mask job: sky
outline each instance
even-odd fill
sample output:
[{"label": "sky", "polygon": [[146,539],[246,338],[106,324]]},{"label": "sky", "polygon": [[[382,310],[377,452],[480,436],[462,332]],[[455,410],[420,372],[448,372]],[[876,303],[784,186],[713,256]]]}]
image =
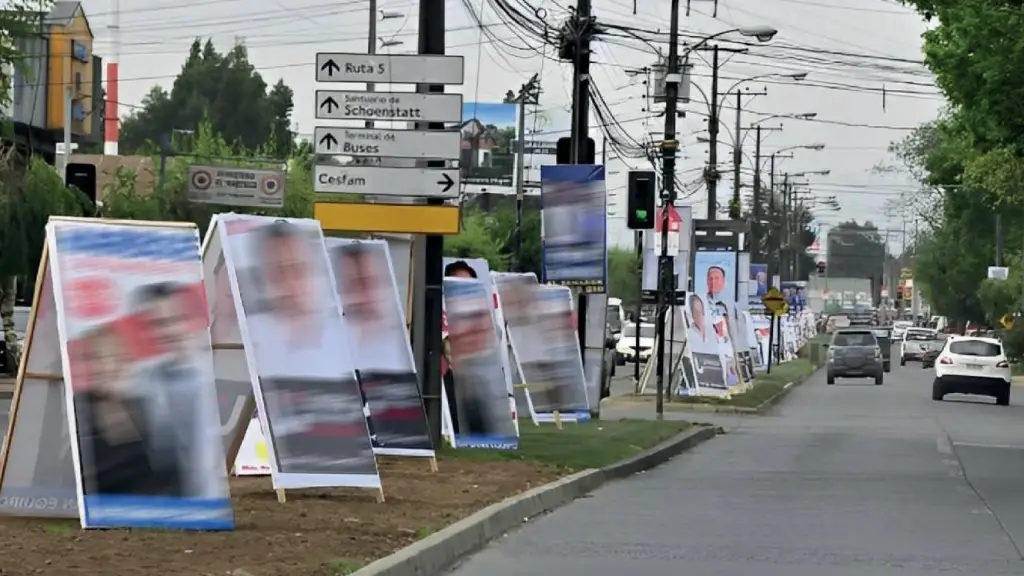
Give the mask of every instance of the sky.
[{"label": "sky", "polygon": [[[814,195],[837,197],[841,212],[814,211],[822,230],[843,220],[869,220],[882,228],[895,252],[903,241],[904,220],[887,207],[915,190],[915,183],[906,173],[878,173],[877,167],[895,163],[886,148],[919,124],[934,119],[945,102],[922,62],[921,35],[927,25],[912,11],[892,0],[719,0],[715,18],[713,1],[693,0],[689,16],[682,16],[679,29],[687,41],[744,26],[771,26],[779,31],[772,41],[761,44],[732,32],[719,38],[722,48],[738,48],[737,40],[752,44],[745,53],[722,53],[719,69],[721,93],[736,85],[758,95],[744,95],[741,117],[742,181],[751,183],[755,140],[751,123],[762,119],[762,158],[784,148],[824,143],[824,151],[794,150],[792,159],[777,158],[776,174],[830,170],[830,175],[805,177]],[[138,105],[154,83],[170,88],[194,36],[209,37],[224,51],[237,41],[245,41],[253,63],[270,85],[282,78],[295,92],[294,128],[302,135],[327,122],[314,120],[314,59],[317,52],[366,52],[368,45],[369,0],[138,0],[120,3],[121,114]],[[569,64],[554,61],[551,47],[543,50],[540,42],[501,24],[490,0],[447,0],[447,53],[465,56],[465,83],[447,90],[462,93],[466,102],[498,102],[538,72],[542,89],[540,110],[527,121],[533,139],[553,139],[567,135],[571,88]],[[659,139],[665,128],[660,106],[646,101],[645,74],[629,73],[656,63],[655,48],[667,52],[668,0],[639,0],[635,16],[632,0],[593,0],[593,13],[599,22],[637,27],[662,34],[646,34],[650,43],[609,36],[595,44],[591,78],[624,130],[637,141]],[[706,191],[698,179],[707,157],[706,120],[709,107],[703,96],[710,92],[710,51],[692,52],[694,89],[677,126],[681,157],[676,171],[684,185],[679,203],[691,203],[698,215],[706,214]],[[379,0],[378,9],[397,17],[378,19],[378,41],[393,44],[380,52],[409,53],[416,51],[417,2],[413,0]],[[612,244],[631,247],[633,235],[625,226],[625,182],[630,169],[652,169],[647,160],[608,158],[609,234]],[[732,160],[736,115],[734,96],[721,105],[719,202],[724,209],[732,188]],[[113,13],[111,0],[87,0],[83,3],[97,40],[95,53],[108,58],[114,49],[108,35]],[[523,0],[515,5],[544,9],[545,21],[554,26],[565,18],[567,3],[548,0]],[[494,42],[472,23],[470,7],[502,42]],[[770,116],[816,113],[814,120],[778,119]],[[591,114],[591,134],[602,147],[598,119]],[[803,82],[777,77],[807,71]],[[413,87],[378,85],[378,90],[407,91]],[[777,76],[745,82],[740,80],[773,74]]]}]

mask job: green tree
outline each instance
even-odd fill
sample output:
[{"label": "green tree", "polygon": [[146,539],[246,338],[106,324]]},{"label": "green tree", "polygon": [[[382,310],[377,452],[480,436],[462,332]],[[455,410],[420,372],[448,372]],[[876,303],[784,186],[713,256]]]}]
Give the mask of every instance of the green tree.
[{"label": "green tree", "polygon": [[855,278],[867,278],[880,280],[886,258],[886,248],[885,243],[876,226],[869,222],[859,224],[852,220],[835,225],[828,231],[829,275],[834,277]]},{"label": "green tree", "polygon": [[462,258],[482,258],[486,260],[492,270],[500,271],[507,270],[507,257],[503,253],[504,243],[496,240],[492,234],[488,217],[482,212],[467,210],[462,214],[462,226],[460,234],[453,236],[446,236],[444,244],[444,254],[451,257]]},{"label": "green tree", "polygon": [[197,38],[191,46],[188,56],[170,91],[156,85],[143,100],[141,108],[132,112],[122,123],[121,146],[125,153],[135,153],[160,143],[176,130],[194,130],[208,118],[213,130],[228,143],[250,150],[262,149],[269,157],[287,158],[293,150],[293,135],[290,131],[293,91],[280,80],[271,90],[249,60],[245,44],[238,43],[225,54],[218,52],[210,39],[203,43]]},{"label": "green tree", "polygon": [[55,170],[38,158],[32,158],[26,170],[16,165],[13,151],[0,159],[0,292],[0,310],[7,349],[13,360],[8,366],[14,371],[21,353],[14,328],[13,315],[19,279],[34,280],[41,260],[45,238],[45,228],[49,217],[54,215],[79,216],[92,211],[91,204],[86,196],[79,191],[66,187]]},{"label": "green tree", "polygon": [[607,272],[608,282],[607,291],[609,296],[620,298],[625,308],[632,310],[639,304],[641,297],[640,277],[641,273],[641,262],[634,250],[611,248],[608,251],[608,268]]}]

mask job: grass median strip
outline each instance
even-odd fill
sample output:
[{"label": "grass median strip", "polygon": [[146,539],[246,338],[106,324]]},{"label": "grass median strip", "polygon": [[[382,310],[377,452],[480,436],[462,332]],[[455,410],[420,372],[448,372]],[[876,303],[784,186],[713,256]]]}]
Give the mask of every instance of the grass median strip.
[{"label": "grass median strip", "polygon": [[378,504],[368,491],[324,488],[288,491],[286,504],[277,502],[269,477],[232,477],[231,493],[236,521],[235,531],[211,533],[146,530],[81,530],[77,520],[55,520],[0,517],[0,546],[8,563],[27,573],[104,574],[114,565],[134,576],[162,576],[168,573],[193,574],[233,574],[239,576],[342,576],[409,545],[489,505],[583,469],[604,467],[653,447],[690,427],[688,422],[624,420],[565,423],[561,431],[552,424],[535,426],[528,420],[521,421],[520,451],[442,449],[438,455],[438,472],[432,473],[426,459],[377,457],[386,501]]},{"label": "grass median strip", "polygon": [[781,392],[788,383],[802,380],[811,374],[817,369],[808,359],[798,358],[778,365],[773,365],[771,374],[765,373],[758,373],[752,386],[746,391],[727,398],[707,397],[683,397],[679,400],[685,403],[723,405],[748,408],[755,408]]}]

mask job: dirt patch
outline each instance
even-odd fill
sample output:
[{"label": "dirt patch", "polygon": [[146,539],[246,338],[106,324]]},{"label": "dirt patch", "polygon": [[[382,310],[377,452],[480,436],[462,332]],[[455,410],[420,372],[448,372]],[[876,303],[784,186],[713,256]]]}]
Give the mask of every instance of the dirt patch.
[{"label": "dirt patch", "polygon": [[339,576],[406,546],[494,502],[551,481],[568,472],[553,467],[529,462],[446,459],[439,462],[439,472],[431,473],[426,459],[379,458],[386,502],[378,504],[372,491],[342,489],[289,491],[287,504],[278,503],[268,478],[232,478],[231,487],[237,528],[234,532],[205,533],[139,530],[82,531],[76,521],[0,518],[0,576],[56,574],[63,576],[98,576],[106,574],[208,576]]}]

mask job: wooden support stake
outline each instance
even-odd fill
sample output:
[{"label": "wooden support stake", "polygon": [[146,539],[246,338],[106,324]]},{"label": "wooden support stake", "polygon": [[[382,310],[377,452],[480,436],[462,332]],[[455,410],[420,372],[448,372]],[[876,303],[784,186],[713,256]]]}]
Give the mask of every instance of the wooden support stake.
[{"label": "wooden support stake", "polygon": [[430,468],[431,472],[435,473],[438,472],[438,466],[436,458],[436,456],[431,456],[429,460]]},{"label": "wooden support stake", "polygon": [[286,494],[284,489],[276,489],[276,493],[278,502],[282,504],[286,502]]},{"label": "wooden support stake", "polygon": [[556,428],[560,430],[563,429],[562,421],[561,417],[560,412],[556,410],[557,411],[553,411],[553,416],[556,427]]},{"label": "wooden support stake", "polygon": [[383,503],[385,502],[385,498],[382,486],[378,490],[376,499],[378,503]]}]

